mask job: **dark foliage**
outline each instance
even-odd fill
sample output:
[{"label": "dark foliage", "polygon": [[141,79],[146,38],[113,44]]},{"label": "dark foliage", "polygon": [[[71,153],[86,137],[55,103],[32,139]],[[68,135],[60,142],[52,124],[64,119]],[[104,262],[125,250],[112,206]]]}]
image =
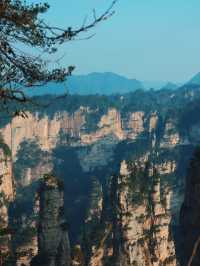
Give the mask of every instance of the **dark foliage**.
[{"label": "dark foliage", "polygon": [[[64,81],[71,74],[75,66],[71,66],[63,68],[51,68],[46,58],[53,53],[56,53],[60,45],[66,42],[74,40],[81,32],[86,32],[95,26],[100,22],[107,19],[113,14],[112,9],[117,0],[114,0],[109,8],[100,16],[97,16],[94,10],[92,21],[89,24],[83,23],[83,25],[77,29],[70,27],[66,29],[48,25],[42,17],[42,15],[48,11],[49,7],[48,3],[34,4],[28,4],[24,1],[20,0],[2,0],[0,3],[0,100],[1,108],[9,111],[8,106],[9,102],[19,103],[23,105],[26,101],[31,102],[27,97],[25,88],[36,87],[43,85],[51,81],[56,82]],[[23,111],[21,114],[21,108],[16,109],[14,113],[16,115],[23,115]],[[31,51],[31,54],[23,51]]]}]

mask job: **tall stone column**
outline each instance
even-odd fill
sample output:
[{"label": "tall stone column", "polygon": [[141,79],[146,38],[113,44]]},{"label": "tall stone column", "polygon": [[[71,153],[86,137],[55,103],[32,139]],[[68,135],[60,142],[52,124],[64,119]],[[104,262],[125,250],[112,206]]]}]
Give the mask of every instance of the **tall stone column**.
[{"label": "tall stone column", "polygon": [[71,261],[70,254],[70,246],[69,241],[67,224],[64,215],[64,189],[62,181],[61,181],[52,175],[46,175],[41,185],[39,193],[39,201],[40,203],[38,233],[38,254],[32,261],[31,265],[52,266],[70,266]]}]

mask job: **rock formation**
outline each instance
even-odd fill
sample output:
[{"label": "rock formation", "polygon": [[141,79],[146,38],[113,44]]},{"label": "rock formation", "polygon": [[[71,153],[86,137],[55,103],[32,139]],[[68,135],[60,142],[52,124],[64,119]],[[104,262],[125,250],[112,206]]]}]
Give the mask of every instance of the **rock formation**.
[{"label": "rock formation", "polygon": [[[155,174],[151,175],[153,169],[143,169],[139,163],[128,166],[124,160],[121,165],[120,176],[114,176],[111,181],[110,192],[110,207],[110,221],[105,222],[104,233],[97,244],[92,247],[92,254],[89,266],[107,265],[120,266],[157,266],[161,265],[170,266],[177,266],[175,251],[175,247],[170,226],[171,222],[170,205],[171,191],[166,187],[162,199],[161,194],[160,179]],[[142,177],[142,180],[137,179]]]},{"label": "rock formation", "polygon": [[[20,220],[17,228],[18,236],[25,234],[27,225],[31,225],[30,230],[34,229],[35,223],[32,219],[35,191],[41,175],[45,172],[60,169],[61,174],[68,192],[65,196],[73,218],[72,223],[78,221],[77,231],[71,229],[70,233],[75,235],[73,241],[78,255],[74,258],[73,263],[78,265],[85,259],[90,266],[106,266],[118,263],[122,265],[176,265],[174,241],[171,237],[171,225],[176,230],[179,226],[178,219],[180,207],[183,199],[185,169],[193,147],[200,141],[200,124],[197,105],[191,114],[188,110],[193,106],[192,101],[196,98],[198,104],[200,91],[197,87],[191,93],[184,88],[180,91],[147,92],[139,91],[132,94],[121,96],[103,97],[99,96],[85,97],[73,96],[73,101],[61,100],[47,110],[28,111],[28,119],[14,118],[0,129],[8,146],[12,149],[14,168],[19,177],[16,181],[17,191],[15,202],[16,210],[20,211],[10,220]],[[52,230],[40,221],[39,253],[36,259],[41,259],[46,251],[52,259],[56,253],[51,253],[52,249],[57,253],[57,248],[51,242],[53,232],[60,243],[67,242],[67,235],[65,240],[61,239],[57,224],[63,223],[60,219],[56,221],[53,215],[46,224],[58,229]],[[41,198],[43,203],[49,208],[55,208],[55,213],[64,200],[57,200],[49,207],[45,199],[62,198],[63,194],[56,189],[51,194],[47,184],[45,184],[45,194]],[[28,149],[25,155],[21,149],[23,142],[37,142],[39,147],[37,160],[33,163],[29,156],[35,154],[32,149]],[[33,235],[26,243],[18,244],[19,251],[26,253],[26,248],[37,251],[37,239]],[[12,184],[7,179],[2,182],[7,198],[13,192]],[[80,239],[82,235],[81,229],[85,219],[86,225],[84,236],[86,245],[81,247]],[[153,178],[153,164],[161,178],[154,183],[148,183]],[[23,256],[18,263],[23,263],[28,266],[31,257]],[[144,184],[149,184],[150,191],[140,183],[141,177],[149,177]],[[144,170],[147,160],[151,166],[148,174],[144,174]],[[43,218],[49,217],[44,207],[39,210]],[[91,178],[96,176],[96,189],[93,190]],[[7,208],[4,201],[1,211],[7,216]],[[150,158],[154,149],[156,158]],[[115,176],[111,182],[110,177],[114,172]],[[24,164],[27,158],[31,165]],[[190,194],[196,194],[191,189]],[[90,239],[86,238],[89,232]]]},{"label": "rock formation", "polygon": [[3,257],[3,260],[9,258],[11,254],[11,247],[10,243],[11,239],[11,233],[12,231],[10,227],[9,229],[9,217],[8,212],[10,203],[14,200],[15,193],[12,172],[12,168],[11,153],[9,148],[4,142],[2,138],[0,140],[0,256]]},{"label": "rock formation", "polygon": [[70,266],[71,261],[70,256],[70,248],[68,234],[68,227],[64,217],[64,200],[63,183],[53,176],[51,175],[46,175],[41,185],[39,193],[40,200],[40,204],[38,232],[38,254],[32,261],[31,265],[52,266]]},{"label": "rock formation", "polygon": [[182,265],[195,266],[200,265],[200,199],[199,195],[200,191],[200,150],[198,147],[194,154],[189,167],[188,172],[186,183],[185,199],[181,209],[180,219],[181,229],[182,243],[182,247],[181,247],[183,251],[181,255],[182,255],[183,261]]}]

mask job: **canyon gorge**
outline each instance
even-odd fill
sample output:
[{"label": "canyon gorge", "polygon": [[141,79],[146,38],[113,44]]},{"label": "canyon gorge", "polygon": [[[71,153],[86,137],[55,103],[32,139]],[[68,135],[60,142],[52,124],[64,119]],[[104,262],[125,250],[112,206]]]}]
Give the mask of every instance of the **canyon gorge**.
[{"label": "canyon gorge", "polygon": [[[16,117],[1,120],[0,170],[1,218],[1,230],[0,243],[6,265],[40,265],[125,266],[164,266],[187,265],[198,235],[196,231],[200,226],[198,210],[199,176],[199,167],[197,163],[193,175],[189,165],[195,148],[200,143],[200,88],[196,86],[186,86],[175,90],[145,91],[139,90],[129,94],[108,96],[85,96],[71,95],[55,101],[47,109],[41,105],[24,107],[28,118]],[[34,98],[37,102],[51,101],[53,96],[41,97]],[[191,243],[187,254],[182,251],[185,241]],[[192,262],[192,266],[198,265],[199,258],[197,256]],[[41,256],[50,258],[48,263],[42,261]],[[56,260],[59,254],[61,261]],[[190,229],[195,232],[192,236]]]}]

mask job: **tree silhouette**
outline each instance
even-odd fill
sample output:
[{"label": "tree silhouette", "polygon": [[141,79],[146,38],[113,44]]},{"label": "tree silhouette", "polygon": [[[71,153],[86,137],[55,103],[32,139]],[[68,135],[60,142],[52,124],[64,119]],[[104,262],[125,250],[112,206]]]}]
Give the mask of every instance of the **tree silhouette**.
[{"label": "tree silhouette", "polygon": [[[48,25],[41,15],[47,12],[49,8],[48,3],[40,4],[28,4],[24,1],[20,0],[1,0],[0,3],[0,102],[1,108],[8,109],[8,104],[13,102],[23,104],[30,100],[25,92],[25,88],[35,87],[43,85],[51,81],[57,82],[64,81],[71,74],[74,69],[74,66],[69,66],[65,68],[58,68],[50,69],[49,64],[45,57],[46,56],[56,53],[60,45],[66,42],[74,40],[81,33],[86,32],[97,25],[99,23],[109,18],[114,13],[113,8],[117,0],[113,1],[108,9],[104,13],[97,17],[94,10],[92,20],[88,25],[84,21],[83,25],[76,29],[71,27],[65,29]],[[20,114],[19,110],[15,112],[16,115]],[[23,52],[27,50],[32,52],[31,53]]]}]

